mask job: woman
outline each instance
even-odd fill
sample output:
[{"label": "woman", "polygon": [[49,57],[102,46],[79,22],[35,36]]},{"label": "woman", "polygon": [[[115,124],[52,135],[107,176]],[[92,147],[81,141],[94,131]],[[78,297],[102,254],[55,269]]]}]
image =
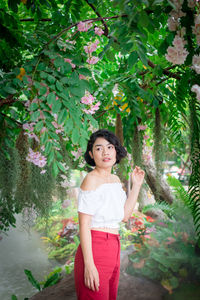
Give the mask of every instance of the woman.
[{"label": "woman", "polygon": [[128,199],[117,176],[111,173],[112,167],[128,154],[125,149],[120,143],[119,139],[110,131],[103,129],[92,134],[89,141],[85,155],[85,161],[95,168],[86,175],[81,185],[78,201],[79,224],[80,244],[76,252],[74,270],[76,291],[78,300],[87,300],[91,299],[98,300],[116,300],[119,280],[120,266],[120,258],[119,221],[127,222],[133,212],[144,177],[144,171],[137,166],[132,173],[132,187]]}]

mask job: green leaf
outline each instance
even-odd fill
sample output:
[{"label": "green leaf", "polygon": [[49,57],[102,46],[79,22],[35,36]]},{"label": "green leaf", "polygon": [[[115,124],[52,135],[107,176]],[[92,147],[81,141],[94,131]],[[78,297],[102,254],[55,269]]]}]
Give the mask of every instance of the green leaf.
[{"label": "green leaf", "polygon": [[36,111],[32,113],[30,119],[32,120],[30,121],[35,121],[39,118],[40,114],[40,111],[36,110],[38,111]]},{"label": "green leaf", "polygon": [[66,122],[66,123],[64,127],[65,132],[68,133],[72,131],[74,125],[73,122],[72,118],[69,118]]},{"label": "green leaf", "polygon": [[63,123],[64,123],[64,122],[67,118],[68,114],[67,110],[64,108],[63,108],[58,115],[57,123],[60,125]]},{"label": "green leaf", "polygon": [[[52,139],[59,140],[59,136],[54,132],[49,131],[49,134]],[[54,129],[55,131],[55,128]]]},{"label": "green leaf", "polygon": [[81,98],[82,97],[83,97],[85,93],[85,89],[83,87],[81,90],[80,85],[77,87],[72,87],[74,86],[69,87],[69,92],[73,95]]},{"label": "green leaf", "polygon": [[46,131],[44,132],[43,132],[40,139],[42,144],[45,144],[47,141],[49,137]]},{"label": "green leaf", "polygon": [[76,126],[72,131],[72,138],[71,136],[73,144],[77,144],[79,140],[80,137],[78,128]]},{"label": "green leaf", "polygon": [[87,145],[87,139],[84,138],[86,137],[81,136],[79,142],[80,145],[84,153],[86,151]]},{"label": "green leaf", "polygon": [[51,85],[52,84],[56,81],[56,78],[51,75],[48,75],[47,79]]},{"label": "green leaf", "polygon": [[89,115],[89,114],[85,117],[90,120],[94,128],[98,128],[98,122],[91,116],[93,115]]},{"label": "green leaf", "polygon": [[146,12],[143,10],[139,15],[139,24],[141,27],[148,28],[149,20],[149,18]]},{"label": "green leaf", "polygon": [[48,75],[46,72],[42,71],[40,73],[40,77],[44,79],[45,79],[49,76]]},{"label": "green leaf", "polygon": [[34,111],[38,109],[38,104],[36,103],[31,103],[30,107],[28,108],[32,111]]},{"label": "green leaf", "polygon": [[138,59],[138,55],[136,51],[135,51],[131,53],[128,58],[128,65],[129,69],[131,69],[135,63],[136,63]]},{"label": "green leaf", "polygon": [[63,87],[61,83],[57,80],[56,83],[56,87],[58,90],[58,91],[62,92],[64,88]]},{"label": "green leaf", "polygon": [[52,120],[52,122],[54,118],[53,117],[51,113],[47,111],[43,110],[43,113],[46,119],[48,120]]},{"label": "green leaf", "polygon": [[138,50],[138,54],[140,59],[145,66],[148,66],[148,64],[147,60],[146,55],[142,49],[140,47]]},{"label": "green leaf", "polygon": [[55,161],[54,160],[52,168],[54,178],[55,176],[56,178],[59,172],[58,165],[57,167],[57,162]]},{"label": "green leaf", "polygon": [[47,99],[47,103],[50,104],[54,104],[52,103],[56,102],[56,97],[54,93],[52,91],[49,95],[48,93]]},{"label": "green leaf", "polygon": [[48,165],[48,166],[53,162],[55,154],[54,155],[54,150],[52,149],[49,154],[47,159]]},{"label": "green leaf", "polygon": [[64,65],[65,65],[64,59],[62,57],[58,57],[54,60],[54,64],[56,68],[58,68]]},{"label": "green leaf", "polygon": [[19,299],[15,296],[17,295],[12,295],[11,298],[11,300],[17,300]]},{"label": "green leaf", "polygon": [[[49,121],[46,120],[46,124],[47,128],[53,131],[54,132],[56,130],[54,126],[51,121],[47,120]],[[49,133],[50,135],[50,132]]]},{"label": "green leaf", "polygon": [[44,95],[45,93],[46,95],[47,90],[48,89],[44,86],[41,86],[39,89],[40,96]]},{"label": "green leaf", "polygon": [[45,289],[47,287],[55,285],[60,279],[61,277],[60,273],[56,273],[54,274],[49,278],[47,280],[44,284],[43,289]]},{"label": "green leaf", "polygon": [[34,128],[37,132],[41,131],[41,130],[44,126],[44,124],[42,120],[40,121],[36,124]]},{"label": "green leaf", "polygon": [[52,143],[53,142],[49,141],[45,144],[45,155],[48,155],[50,152],[52,148]]},{"label": "green leaf", "polygon": [[28,279],[33,286],[40,291],[41,290],[39,282],[34,278],[31,272],[32,271],[30,271],[26,269],[24,271],[26,275],[28,278]]},{"label": "green leaf", "polygon": [[57,100],[53,103],[52,108],[52,112],[54,113],[58,113],[60,110],[62,106],[62,102],[61,104],[60,100]]},{"label": "green leaf", "polygon": [[4,91],[9,94],[15,94],[17,91],[13,88],[11,86],[7,86],[3,88]]},{"label": "green leaf", "polygon": [[64,172],[65,174],[66,171],[64,167],[61,162],[57,162],[57,164],[60,170]]},{"label": "green leaf", "polygon": [[78,73],[79,73],[85,76],[90,76],[91,78],[92,75],[90,70],[86,68],[80,68],[79,70],[78,68]]}]

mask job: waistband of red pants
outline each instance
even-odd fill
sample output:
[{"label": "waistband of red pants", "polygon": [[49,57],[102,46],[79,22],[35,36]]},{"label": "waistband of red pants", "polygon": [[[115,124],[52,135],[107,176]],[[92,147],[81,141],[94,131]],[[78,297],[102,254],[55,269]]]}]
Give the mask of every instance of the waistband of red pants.
[{"label": "waistband of red pants", "polygon": [[91,233],[92,237],[101,237],[107,239],[115,239],[119,240],[120,238],[120,234],[115,234],[107,232],[95,230],[91,229]]}]

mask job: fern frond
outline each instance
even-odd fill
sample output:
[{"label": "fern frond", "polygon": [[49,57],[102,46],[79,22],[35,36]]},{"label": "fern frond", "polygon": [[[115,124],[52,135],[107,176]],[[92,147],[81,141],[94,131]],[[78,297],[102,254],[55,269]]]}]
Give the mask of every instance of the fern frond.
[{"label": "fern frond", "polygon": [[168,103],[169,109],[169,118],[168,122],[170,131],[170,134],[172,138],[175,142],[181,142],[183,141],[181,131],[186,126],[184,120],[182,116],[186,114],[186,110],[187,100],[189,92],[189,88],[188,81],[190,75],[186,72],[177,83],[176,87],[176,91],[174,95],[173,94]]},{"label": "fern frond", "polygon": [[159,209],[161,210],[169,216],[171,216],[173,212],[173,208],[167,203],[163,202],[156,202],[153,204],[149,204],[144,206],[142,210],[143,213],[145,213],[150,210],[153,209]]},{"label": "fern frond", "polygon": [[184,204],[190,208],[192,211],[192,207],[193,207],[189,197],[188,193],[183,186],[180,181],[176,178],[172,176],[168,176],[167,180],[168,184],[172,187],[175,194],[178,199],[184,202]]},{"label": "fern frond", "polygon": [[197,98],[192,98],[190,102],[191,122],[191,153],[192,173],[189,182],[189,196],[190,202],[193,207],[192,212],[193,217],[199,245],[200,247],[200,116],[200,106],[196,99]]}]

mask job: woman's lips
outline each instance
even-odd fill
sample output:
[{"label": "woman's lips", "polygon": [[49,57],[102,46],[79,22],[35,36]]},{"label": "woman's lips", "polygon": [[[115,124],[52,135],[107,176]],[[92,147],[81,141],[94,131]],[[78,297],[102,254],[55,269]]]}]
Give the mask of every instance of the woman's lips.
[{"label": "woman's lips", "polygon": [[104,158],[103,161],[106,162],[110,161],[112,159],[108,158]]}]

